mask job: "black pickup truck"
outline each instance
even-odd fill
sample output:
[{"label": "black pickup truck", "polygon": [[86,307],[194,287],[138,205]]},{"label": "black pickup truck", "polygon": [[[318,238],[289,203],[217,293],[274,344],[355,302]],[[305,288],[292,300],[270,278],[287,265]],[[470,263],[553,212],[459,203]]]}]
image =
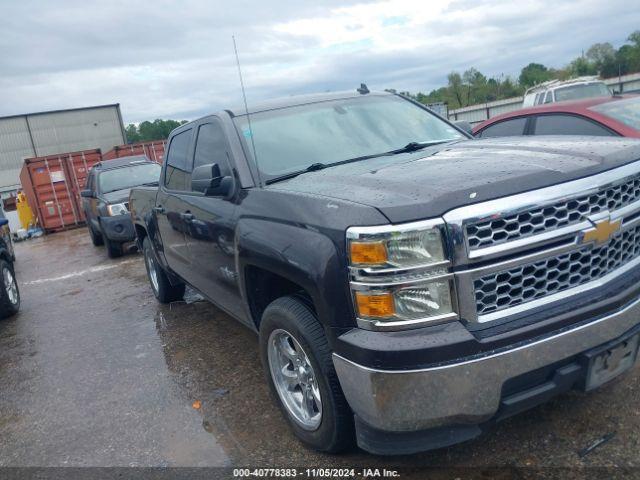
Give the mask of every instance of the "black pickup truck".
[{"label": "black pickup truck", "polygon": [[409,453],[446,446],[475,437],[493,424],[572,388],[590,390],[629,370],[637,357],[640,328],[640,141],[620,138],[537,137],[473,140],[463,131],[415,102],[394,94],[360,91],[295,97],[242,109],[228,109],[177,128],[170,136],[159,188],[134,188],[130,194],[131,213],[155,297],[163,303],[179,300],[187,284],[258,333],[267,381],[297,437],[317,449],[334,452],[347,448],[355,441],[365,450],[383,454]]}]

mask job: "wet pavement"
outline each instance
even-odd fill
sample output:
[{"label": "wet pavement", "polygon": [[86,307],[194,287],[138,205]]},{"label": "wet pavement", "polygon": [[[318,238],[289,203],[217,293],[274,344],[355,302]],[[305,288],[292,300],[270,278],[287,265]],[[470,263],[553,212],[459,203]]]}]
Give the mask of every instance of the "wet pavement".
[{"label": "wet pavement", "polygon": [[[16,244],[16,267],[22,298],[22,311],[14,318],[0,320],[0,466],[212,466],[381,467],[389,464],[399,468],[422,466],[455,467],[549,466],[562,467],[605,466],[640,467],[640,368],[636,368],[616,382],[591,394],[571,393],[517,417],[505,421],[477,440],[439,451],[404,457],[376,457],[359,451],[337,456],[320,454],[307,449],[294,438],[271,399],[263,377],[255,334],[205,301],[183,302],[165,306],[157,304],[147,283],[142,257],[137,253],[115,260],[108,259],[104,248],[92,247],[86,230],[82,228]],[[612,432],[616,435],[583,458],[577,453]]]}]

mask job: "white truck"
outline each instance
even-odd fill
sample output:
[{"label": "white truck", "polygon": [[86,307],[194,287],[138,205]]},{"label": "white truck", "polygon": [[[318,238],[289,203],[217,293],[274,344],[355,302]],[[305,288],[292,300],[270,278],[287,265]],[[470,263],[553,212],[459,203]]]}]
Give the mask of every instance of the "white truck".
[{"label": "white truck", "polygon": [[594,76],[587,76],[564,81],[557,80],[552,80],[537,85],[528,89],[525,93],[523,103],[523,108],[549,103],[595,97],[606,96],[612,95],[612,93],[606,84],[601,80]]}]

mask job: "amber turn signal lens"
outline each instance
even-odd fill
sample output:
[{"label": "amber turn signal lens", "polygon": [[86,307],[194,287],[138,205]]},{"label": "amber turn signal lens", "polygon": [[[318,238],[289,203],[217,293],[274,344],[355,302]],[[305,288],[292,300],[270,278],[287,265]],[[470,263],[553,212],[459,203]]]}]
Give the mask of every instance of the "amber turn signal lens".
[{"label": "amber turn signal lens", "polygon": [[359,315],[365,317],[373,317],[384,318],[393,316],[395,312],[394,300],[390,293],[372,295],[361,292],[356,292],[355,295]]},{"label": "amber turn signal lens", "polygon": [[351,242],[350,247],[350,256],[352,264],[359,264],[376,265],[385,264],[387,260],[387,253],[386,248],[383,242]]}]

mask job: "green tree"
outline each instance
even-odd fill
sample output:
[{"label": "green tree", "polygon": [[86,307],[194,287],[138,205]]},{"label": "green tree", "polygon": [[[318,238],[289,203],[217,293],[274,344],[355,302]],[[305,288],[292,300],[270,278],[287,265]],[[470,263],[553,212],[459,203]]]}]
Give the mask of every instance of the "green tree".
[{"label": "green tree", "polygon": [[131,143],[139,142],[140,140],[140,135],[138,131],[137,126],[134,124],[128,124],[126,128],[125,129],[126,137],[128,142]]},{"label": "green tree", "polygon": [[473,104],[485,102],[487,101],[488,91],[487,78],[476,69],[472,67],[464,72],[462,78],[466,88],[467,93],[466,96],[466,106]]},{"label": "green tree", "polygon": [[623,74],[639,72],[640,70],[640,30],[638,30],[629,35],[628,39],[626,40],[632,44],[625,44],[618,49],[616,53],[616,62],[619,69],[619,73]]},{"label": "green tree", "polygon": [[586,53],[586,57],[593,66],[598,74],[603,77],[606,78],[617,75],[618,67],[616,59],[616,51],[610,43],[606,42],[607,43],[596,43],[589,48]]},{"label": "green tree", "polygon": [[522,69],[519,78],[519,83],[525,87],[531,87],[549,80],[553,78],[552,72],[544,65],[537,63],[530,63]]},{"label": "green tree", "polygon": [[581,56],[582,57],[578,57],[571,62],[568,67],[567,67],[572,76],[576,76],[597,75],[597,70],[594,65],[586,58]]},{"label": "green tree", "polygon": [[457,72],[452,72],[447,76],[448,82],[448,93],[453,97],[452,108],[458,108],[464,105],[463,96],[464,96],[462,76]]}]

